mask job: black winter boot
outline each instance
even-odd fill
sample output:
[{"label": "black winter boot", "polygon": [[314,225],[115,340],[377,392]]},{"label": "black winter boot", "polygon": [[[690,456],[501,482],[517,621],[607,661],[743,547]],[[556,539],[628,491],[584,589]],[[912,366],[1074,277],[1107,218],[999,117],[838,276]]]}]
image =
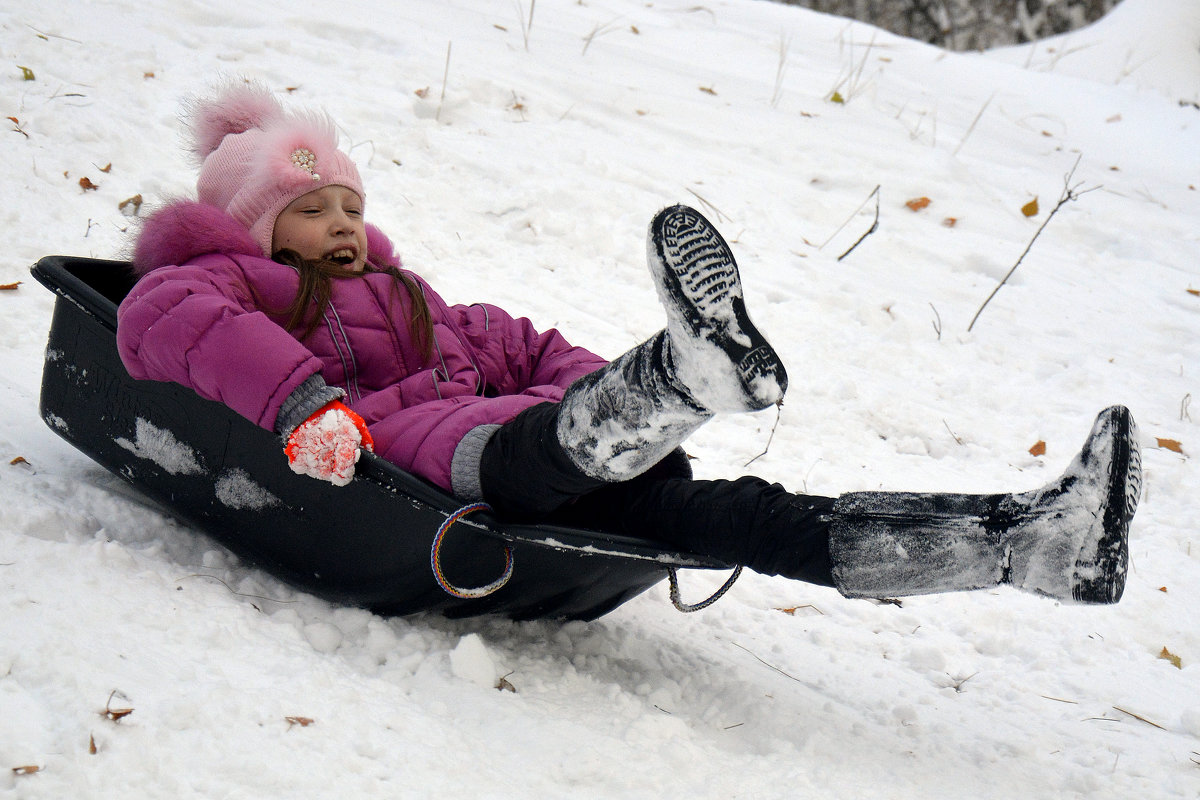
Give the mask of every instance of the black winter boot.
[{"label": "black winter boot", "polygon": [[730,248],[716,228],[695,209],[678,205],[661,210],[651,222],[648,234],[648,263],[667,317],[676,375],[697,403],[714,412],[758,411],[781,401],[787,388],[787,374],[777,354],[751,321],[745,307],[738,269]]},{"label": "black winter boot", "polygon": [[608,482],[627,481],[662,458],[717,412],[754,411],[781,401],[787,385],[786,371],[775,352],[746,313],[737,266],[726,242],[701,214],[684,206],[674,206],[658,213],[648,228],[648,262],[668,319],[667,328],[597,372],[580,379],[569,388],[561,404],[558,434],[560,445],[586,475]]},{"label": "black winter boot", "polygon": [[569,387],[559,407],[557,434],[559,445],[585,474],[605,482],[628,480],[662,459],[712,416],[711,412],[695,403],[686,389],[675,380],[671,346],[666,331],[660,332],[601,369],[577,380]]},{"label": "black winter boot", "polygon": [[832,569],[836,587],[847,597],[887,597],[984,588],[1004,583],[1061,600],[1092,604],[1117,603],[1123,592],[1128,566],[1128,530],[1138,502],[1141,484],[1140,457],[1136,425],[1128,409],[1116,405],[1100,413],[1080,453],[1058,480],[1027,493],[983,495],[866,492],[843,495],[835,503],[830,535]]}]

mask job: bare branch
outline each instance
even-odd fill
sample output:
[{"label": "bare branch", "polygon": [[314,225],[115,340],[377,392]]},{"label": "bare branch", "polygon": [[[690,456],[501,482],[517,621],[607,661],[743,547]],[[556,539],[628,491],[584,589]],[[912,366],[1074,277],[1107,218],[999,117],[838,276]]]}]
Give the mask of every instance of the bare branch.
[{"label": "bare branch", "polygon": [[875,198],[875,210],[873,222],[870,228],[847,250],[836,260],[839,262],[845,258],[862,243],[865,239],[876,231],[879,225],[880,203],[880,186],[877,186],[872,193]]},{"label": "bare branch", "polygon": [[987,298],[977,311],[967,329],[969,333],[982,312],[999,291],[1008,281],[1031,250],[1033,245],[1055,215],[1065,204],[1078,199],[1082,195],[1100,188],[1099,186],[1084,189],[1080,189],[1081,184],[1071,184],[1075,172],[1079,164],[1079,157],[1064,178],[1064,188],[1056,204],[1030,240],[1025,249],[1012,267]]}]

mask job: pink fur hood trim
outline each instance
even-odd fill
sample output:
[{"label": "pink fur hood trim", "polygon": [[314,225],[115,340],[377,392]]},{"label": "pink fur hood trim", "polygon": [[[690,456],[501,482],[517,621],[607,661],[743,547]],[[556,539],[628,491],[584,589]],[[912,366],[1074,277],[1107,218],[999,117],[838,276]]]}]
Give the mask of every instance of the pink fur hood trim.
[{"label": "pink fur hood trim", "polygon": [[[191,200],[180,200],[170,204],[152,214],[146,221],[137,239],[132,260],[133,272],[139,277],[159,267],[184,264],[200,255],[215,254],[262,256],[262,250],[246,229],[231,216],[217,207]],[[366,224],[369,261],[380,266],[400,266],[400,261],[389,238],[374,225]]]}]

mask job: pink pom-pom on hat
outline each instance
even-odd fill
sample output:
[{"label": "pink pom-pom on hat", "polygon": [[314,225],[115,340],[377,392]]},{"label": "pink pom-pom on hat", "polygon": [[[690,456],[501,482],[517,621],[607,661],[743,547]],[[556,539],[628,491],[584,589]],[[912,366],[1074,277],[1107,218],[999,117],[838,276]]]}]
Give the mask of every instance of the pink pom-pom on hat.
[{"label": "pink pom-pom on hat", "polygon": [[202,162],[197,185],[198,201],[221,208],[244,226],[268,258],[271,254],[273,227],[280,212],[292,201],[308,192],[330,185],[346,186],[366,201],[361,179],[352,159],[338,149],[336,126],[326,114],[286,111],[269,90],[257,83],[229,84],[212,98],[194,103],[189,116],[193,151]]}]

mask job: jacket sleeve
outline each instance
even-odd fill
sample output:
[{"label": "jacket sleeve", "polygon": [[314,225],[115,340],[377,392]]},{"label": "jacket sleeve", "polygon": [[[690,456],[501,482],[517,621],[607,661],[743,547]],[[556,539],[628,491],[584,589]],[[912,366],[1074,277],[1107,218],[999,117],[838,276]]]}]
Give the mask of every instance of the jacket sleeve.
[{"label": "jacket sleeve", "polygon": [[261,427],[272,430],[281,405],[298,386],[321,369],[321,362],[290,334],[255,307],[238,264],[227,256],[207,256],[185,265],[158,268],[142,278],[118,308],[117,346],[123,362],[133,378],[174,382],[187,386],[206,398],[222,402]]},{"label": "jacket sleeve", "polygon": [[480,369],[489,388],[500,394],[528,393],[552,400],[561,400],[562,393],[575,380],[604,366],[608,361],[583,348],[571,345],[555,328],[539,333],[529,319],[513,317],[498,307],[485,304],[477,304],[469,306],[455,306],[449,310],[457,317],[462,331],[480,358]]}]

